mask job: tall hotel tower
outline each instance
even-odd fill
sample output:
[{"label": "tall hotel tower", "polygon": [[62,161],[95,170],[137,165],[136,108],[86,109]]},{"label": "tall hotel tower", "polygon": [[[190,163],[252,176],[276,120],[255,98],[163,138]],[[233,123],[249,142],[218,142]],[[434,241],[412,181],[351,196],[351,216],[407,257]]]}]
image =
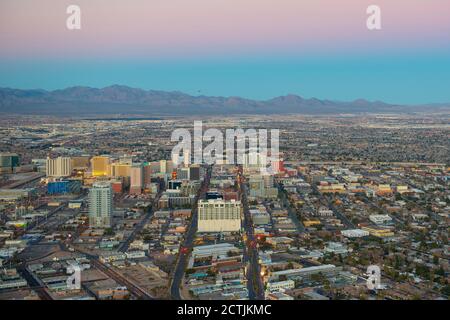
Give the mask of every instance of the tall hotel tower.
[{"label": "tall hotel tower", "polygon": [[48,158],[47,157],[46,164],[46,173],[48,177],[67,177],[71,175],[72,173],[72,161],[70,157],[59,157],[54,159]]},{"label": "tall hotel tower", "polygon": [[89,195],[89,221],[91,227],[106,228],[111,227],[113,206],[113,197],[111,184],[108,182],[96,182],[90,190]]}]

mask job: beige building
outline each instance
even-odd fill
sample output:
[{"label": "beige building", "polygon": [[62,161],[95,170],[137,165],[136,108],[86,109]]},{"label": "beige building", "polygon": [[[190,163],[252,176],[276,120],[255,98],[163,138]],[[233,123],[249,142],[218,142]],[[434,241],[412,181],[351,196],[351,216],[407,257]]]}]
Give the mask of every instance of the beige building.
[{"label": "beige building", "polygon": [[240,201],[230,200],[214,199],[212,200],[200,200],[198,204],[198,232],[226,232],[239,231],[241,228],[241,210],[242,206]]},{"label": "beige building", "polygon": [[71,175],[72,173],[72,161],[70,157],[59,157],[54,159],[48,158],[47,157],[46,164],[46,173],[48,177],[66,177]]},{"label": "beige building", "polygon": [[118,163],[113,163],[111,166],[111,176],[116,178],[121,177],[130,177],[131,175],[131,166],[130,164]]},{"label": "beige building", "polygon": [[140,164],[136,164],[131,167],[130,192],[132,194],[139,194],[142,192],[144,181],[143,170],[143,166]]}]

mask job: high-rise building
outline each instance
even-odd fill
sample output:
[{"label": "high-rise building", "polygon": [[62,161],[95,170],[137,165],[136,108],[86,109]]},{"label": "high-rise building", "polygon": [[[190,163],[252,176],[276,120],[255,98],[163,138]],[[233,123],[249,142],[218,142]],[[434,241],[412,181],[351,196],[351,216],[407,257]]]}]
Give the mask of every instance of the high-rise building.
[{"label": "high-rise building", "polygon": [[249,179],[250,197],[255,198],[276,198],[278,194],[278,189],[274,187],[274,176],[269,174],[253,174],[255,175],[250,175]]},{"label": "high-rise building", "polygon": [[274,176],[270,174],[263,174],[262,177],[264,181],[264,187],[266,188],[270,188],[274,186]]},{"label": "high-rise building", "polygon": [[119,177],[130,177],[131,175],[131,166],[130,164],[120,163],[115,163],[111,164],[111,176],[116,178]]},{"label": "high-rise building", "polygon": [[48,157],[46,161],[46,173],[48,177],[66,177],[71,175],[72,173],[72,161],[70,157],[59,157],[52,159]]},{"label": "high-rise building", "polygon": [[278,173],[283,172],[285,171],[284,164],[284,162],[282,158],[278,158],[280,159],[272,160],[272,167],[274,171],[274,173]]},{"label": "high-rise building", "polygon": [[198,232],[228,232],[239,231],[241,228],[241,202],[233,200],[227,201],[220,199],[213,199],[211,200],[200,200],[198,204]]},{"label": "high-rise building", "polygon": [[143,172],[143,168],[142,164],[134,164],[131,168],[130,190],[130,194],[141,194],[142,192],[144,179]]},{"label": "high-rise building", "polygon": [[144,188],[148,188],[149,187],[151,183],[152,169],[151,165],[148,163],[144,163],[143,170],[143,180]]},{"label": "high-rise building", "polygon": [[194,181],[200,180],[200,166],[196,165],[194,165],[189,168],[189,176],[190,180],[196,180]]},{"label": "high-rise building", "polygon": [[15,153],[0,153],[0,172],[12,173],[14,169],[14,168],[19,166],[19,156]]},{"label": "high-rise building", "polygon": [[182,180],[189,180],[190,178],[190,172],[189,168],[185,167],[181,167],[183,168],[178,168],[176,171],[177,175],[177,179]]},{"label": "high-rise building", "polygon": [[184,150],[183,155],[183,162],[185,167],[188,167],[190,165],[191,161],[191,155],[190,150]]},{"label": "high-rise building", "polygon": [[263,176],[259,174],[257,175],[252,175],[249,177],[249,181],[250,197],[264,197],[265,182]]},{"label": "high-rise building", "polygon": [[110,157],[106,156],[96,156],[91,159],[92,173],[93,177],[104,176],[109,176],[110,174],[110,165],[111,161]]},{"label": "high-rise building", "polygon": [[106,228],[111,227],[112,223],[113,200],[113,196],[111,184],[108,182],[96,182],[90,190],[89,195],[89,221],[91,227]]},{"label": "high-rise building", "polygon": [[149,163],[151,170],[152,173],[159,173],[160,171],[160,162],[158,161],[154,161]]},{"label": "high-rise building", "polygon": [[167,160],[160,160],[160,173],[167,173],[168,171],[167,164]]},{"label": "high-rise building", "polygon": [[159,164],[160,164],[159,172],[162,173],[171,173],[173,170],[173,161],[167,160],[160,160]]},{"label": "high-rise building", "polygon": [[243,165],[244,169],[256,169],[265,168],[267,164],[268,160],[268,158],[266,154],[251,150],[247,153],[243,155]]}]

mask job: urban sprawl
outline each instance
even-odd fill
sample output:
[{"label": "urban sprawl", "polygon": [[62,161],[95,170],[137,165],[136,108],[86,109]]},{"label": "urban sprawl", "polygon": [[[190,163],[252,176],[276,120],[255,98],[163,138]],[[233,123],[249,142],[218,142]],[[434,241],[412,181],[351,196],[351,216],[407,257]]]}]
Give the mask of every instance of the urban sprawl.
[{"label": "urban sprawl", "polygon": [[[188,117],[159,119],[115,118],[70,119],[47,117],[8,116],[0,118],[0,299],[64,300],[71,299],[93,300],[152,299],[216,300],[447,299],[450,294],[448,230],[450,207],[450,122],[448,116],[386,115],[296,116],[275,116],[204,117],[203,128],[230,129],[280,129],[279,158],[271,163],[272,171],[260,170],[264,162],[258,150],[248,150],[241,165],[225,157],[212,165],[192,162],[192,154],[180,154],[180,161],[173,161],[171,151],[176,143],[171,140],[171,133],[178,128],[192,129],[194,120]],[[367,271],[371,265],[381,269],[376,288],[367,285],[372,275]],[[71,286],[74,265],[81,270],[80,286]]]}]

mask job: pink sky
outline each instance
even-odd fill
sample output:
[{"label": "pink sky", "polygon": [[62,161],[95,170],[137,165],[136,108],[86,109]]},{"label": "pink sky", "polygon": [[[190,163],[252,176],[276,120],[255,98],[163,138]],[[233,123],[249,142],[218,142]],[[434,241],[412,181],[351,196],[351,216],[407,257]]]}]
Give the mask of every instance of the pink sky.
[{"label": "pink sky", "polygon": [[[290,54],[342,52],[354,51],[401,50],[412,50],[425,47],[432,50],[450,46],[450,1],[443,0],[230,0],[29,0],[0,0],[0,57],[60,57],[67,56],[138,57],[142,56],[159,58],[168,56],[181,57],[201,55],[234,55],[258,53],[267,54]],[[66,8],[70,3],[80,5],[82,12],[82,31],[68,31],[65,26]],[[371,4],[378,4],[382,10],[382,31],[370,32],[366,29],[366,7]]]}]

